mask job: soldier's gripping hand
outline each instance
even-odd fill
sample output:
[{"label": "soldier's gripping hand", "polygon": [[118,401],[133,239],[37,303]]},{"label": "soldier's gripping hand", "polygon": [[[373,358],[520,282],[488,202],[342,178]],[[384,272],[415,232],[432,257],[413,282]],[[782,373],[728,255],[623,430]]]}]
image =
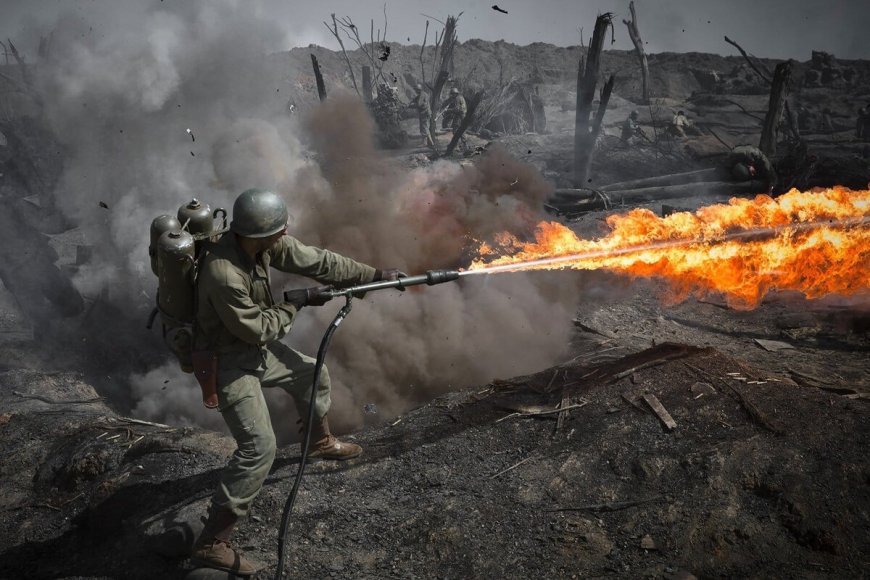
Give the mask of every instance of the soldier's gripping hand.
[{"label": "soldier's gripping hand", "polygon": [[[373,282],[384,281],[396,281],[407,276],[407,274],[397,269],[388,269],[380,270],[381,269],[375,271]],[[398,286],[399,291],[405,291],[404,287]]]},{"label": "soldier's gripping hand", "polygon": [[317,287],[312,287],[287,291],[284,292],[284,301],[294,306],[298,310],[305,306],[321,306],[332,299],[331,286],[319,286]]}]

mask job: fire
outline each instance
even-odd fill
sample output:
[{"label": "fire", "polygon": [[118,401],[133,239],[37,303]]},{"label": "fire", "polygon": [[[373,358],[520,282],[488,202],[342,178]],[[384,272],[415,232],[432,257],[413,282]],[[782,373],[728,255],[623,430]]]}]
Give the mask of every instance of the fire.
[{"label": "fire", "polygon": [[661,218],[648,209],[634,209],[624,214],[611,215],[606,220],[612,232],[598,240],[579,239],[569,228],[554,222],[541,222],[537,227],[534,242],[524,242],[507,233],[499,235],[493,244],[481,243],[468,273],[486,273],[535,269],[605,269],[633,276],[661,278],[667,282],[667,299],[672,302],[719,292],[733,308],[752,309],[772,290],[795,290],[812,299],[831,294],[851,295],[870,287],[870,190],[856,191],[840,187],[809,192],[791,191],[775,199],[765,195],[749,199],[731,199],[728,203],[703,207],[694,212],[677,213]]}]

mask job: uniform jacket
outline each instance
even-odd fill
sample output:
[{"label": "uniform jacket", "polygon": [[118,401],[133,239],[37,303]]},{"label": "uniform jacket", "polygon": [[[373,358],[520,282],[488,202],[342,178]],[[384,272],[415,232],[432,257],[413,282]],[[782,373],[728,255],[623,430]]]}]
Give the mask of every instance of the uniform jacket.
[{"label": "uniform jacket", "polygon": [[305,245],[289,235],[284,236],[270,249],[258,255],[255,262],[242,250],[234,234],[228,232],[217,244],[212,244],[200,267],[197,282],[196,348],[217,351],[222,368],[228,364],[246,369],[260,369],[263,359],[260,350],[262,346],[285,335],[290,329],[296,314],[296,308],[286,303],[276,304],[270,290],[269,268],[312,278],[323,284],[346,286],[372,281],[375,274],[374,268],[327,250]]},{"label": "uniform jacket", "polygon": [[422,91],[412,99],[411,104],[416,108],[419,115],[422,116],[427,116],[431,114],[430,102],[428,95]]},{"label": "uniform jacket", "polygon": [[456,95],[451,97],[448,101],[447,107],[447,111],[454,114],[458,114],[464,116],[467,111],[467,104],[465,98],[461,95]]}]

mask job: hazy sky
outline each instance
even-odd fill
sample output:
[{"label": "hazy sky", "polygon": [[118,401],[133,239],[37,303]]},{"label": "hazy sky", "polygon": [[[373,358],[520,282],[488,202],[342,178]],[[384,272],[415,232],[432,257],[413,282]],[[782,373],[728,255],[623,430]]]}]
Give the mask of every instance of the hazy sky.
[{"label": "hazy sky", "polygon": [[[722,38],[725,34],[758,56],[808,60],[812,49],[829,51],[841,58],[870,58],[868,28],[870,21],[870,0],[636,0],[640,28],[649,52],[689,51],[737,54]],[[101,35],[106,27],[137,26],[141,14],[174,4],[194,4],[208,1],[236,3],[281,24],[287,34],[282,46],[274,46],[274,51],[314,43],[333,48],[339,48],[322,23],[333,13],[349,16],[368,35],[370,19],[375,18],[375,28],[383,27],[384,2],[377,0],[300,1],[285,0],[0,0],[0,38],[11,38],[27,55],[34,51],[39,34],[45,34],[62,13],[72,11],[93,25],[93,34]],[[622,19],[628,17],[628,0],[396,0],[386,3],[388,41],[420,44],[427,15],[440,19],[463,12],[459,24],[459,40],[478,38],[525,44],[541,41],[561,45],[579,45],[581,26],[587,42],[597,13],[610,11],[616,15],[616,41],[612,48],[632,48]],[[494,2],[509,14],[499,13],[491,8]]]}]

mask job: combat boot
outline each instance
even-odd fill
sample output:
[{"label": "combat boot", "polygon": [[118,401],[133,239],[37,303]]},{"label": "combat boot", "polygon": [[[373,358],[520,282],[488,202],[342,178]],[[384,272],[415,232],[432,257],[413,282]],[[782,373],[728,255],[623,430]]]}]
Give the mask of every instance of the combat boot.
[{"label": "combat boot", "polygon": [[191,560],[194,565],[226,571],[239,576],[250,576],[262,569],[262,565],[252,563],[240,552],[236,550],[228,543],[238,517],[228,509],[212,506],[204,529],[193,550]]},{"label": "combat boot", "polygon": [[312,429],[308,458],[314,460],[328,459],[329,460],[344,460],[356,458],[362,454],[362,447],[357,444],[339,441],[336,437],[331,434],[326,416],[319,420],[315,420]]}]

